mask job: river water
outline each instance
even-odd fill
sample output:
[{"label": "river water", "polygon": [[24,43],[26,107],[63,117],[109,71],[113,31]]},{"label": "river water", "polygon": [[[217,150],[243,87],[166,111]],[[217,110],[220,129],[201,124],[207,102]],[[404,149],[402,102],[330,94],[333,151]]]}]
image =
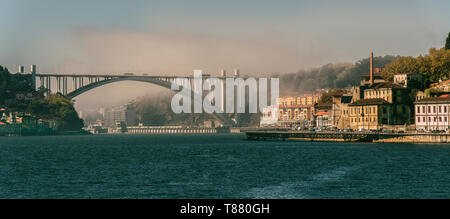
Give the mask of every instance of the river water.
[{"label": "river water", "polygon": [[359,143],[338,143],[282,141],[247,141],[244,134],[218,134],[216,135],[104,135],[80,136],[14,137],[0,137],[0,198],[250,198],[275,199],[334,198],[450,198],[450,144],[381,144]]}]

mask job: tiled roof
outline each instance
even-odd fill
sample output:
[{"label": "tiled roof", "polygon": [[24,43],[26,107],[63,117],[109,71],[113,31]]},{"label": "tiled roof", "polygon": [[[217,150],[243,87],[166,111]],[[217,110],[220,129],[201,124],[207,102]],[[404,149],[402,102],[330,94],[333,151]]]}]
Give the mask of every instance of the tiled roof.
[{"label": "tiled roof", "polygon": [[431,87],[435,86],[446,83],[449,83],[450,81],[450,80],[446,80],[446,81],[439,82],[431,84],[430,86],[433,86]]},{"label": "tiled roof", "polygon": [[319,112],[314,115],[315,116],[329,115],[331,113],[329,112]]},{"label": "tiled roof", "polygon": [[[383,76],[381,72],[377,72],[376,74],[374,71],[374,78],[380,78],[381,77],[382,79]],[[364,77],[370,78],[370,72],[366,74],[361,77]]]},{"label": "tiled roof", "polygon": [[351,106],[355,106],[372,105],[377,105],[390,104],[386,100],[378,98],[374,99],[362,99],[355,102],[349,105]]},{"label": "tiled roof", "polygon": [[312,105],[294,105],[288,106],[284,105],[280,105],[279,108],[287,108],[285,109],[294,108],[310,108],[314,106]]},{"label": "tiled roof", "polygon": [[422,99],[418,101],[416,101],[416,103],[420,103],[435,102],[450,102],[450,96],[446,95],[442,95],[444,96],[436,97],[431,97]]},{"label": "tiled roof", "polygon": [[390,82],[381,82],[379,83],[374,83],[373,85],[369,85],[368,88],[369,89],[373,89],[390,88],[394,88],[403,89],[405,88],[397,84]]}]

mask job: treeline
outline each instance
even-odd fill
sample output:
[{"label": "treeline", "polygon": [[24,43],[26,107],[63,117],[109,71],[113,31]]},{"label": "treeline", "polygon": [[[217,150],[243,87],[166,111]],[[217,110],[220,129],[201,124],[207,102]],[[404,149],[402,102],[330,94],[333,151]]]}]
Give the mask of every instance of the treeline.
[{"label": "treeline", "polygon": [[[360,84],[361,76],[370,72],[370,59],[366,58],[358,61],[355,63],[346,63],[328,64],[321,67],[307,70],[300,70],[296,73],[278,74],[273,76],[280,78],[280,95],[295,95],[301,93],[309,93],[314,92],[320,89],[342,88]],[[387,55],[387,56],[374,57],[374,68],[382,68],[397,58],[396,56]]]},{"label": "treeline", "polygon": [[450,79],[450,49],[443,48],[439,49],[431,48],[428,54],[416,57],[400,57],[396,59],[387,65],[383,73],[384,78],[391,81],[396,73],[400,72],[407,73],[422,73],[425,81],[425,86],[428,87],[432,83],[437,82],[440,80],[446,80]]},{"label": "treeline", "polygon": [[35,90],[33,86],[31,78],[29,75],[15,74],[10,74],[7,68],[0,67],[0,106],[5,106],[9,111],[29,113],[43,119],[56,121],[57,125],[59,131],[79,131],[84,125],[83,120],[79,118],[72,101],[58,95],[49,95],[43,99],[39,99],[28,102],[21,101],[17,101],[15,96],[17,92],[31,92]]},{"label": "treeline", "polygon": [[[174,113],[171,108],[171,102],[173,94],[172,92],[162,92],[156,95],[150,95],[138,98],[131,103],[130,103],[136,111],[139,119],[143,125],[150,126],[168,126],[172,125],[195,126],[199,126],[203,125],[205,121],[215,120],[211,115],[206,113],[200,114],[191,113],[187,114],[183,113],[179,114]],[[259,120],[260,114],[250,114],[240,114],[238,119],[241,126],[255,126],[259,125]]]},{"label": "treeline", "polygon": [[32,82],[30,77],[25,75],[15,74],[14,75],[9,73],[8,69],[0,65],[0,105],[10,105],[15,104],[15,96],[16,92],[29,92],[34,90],[32,86]]}]

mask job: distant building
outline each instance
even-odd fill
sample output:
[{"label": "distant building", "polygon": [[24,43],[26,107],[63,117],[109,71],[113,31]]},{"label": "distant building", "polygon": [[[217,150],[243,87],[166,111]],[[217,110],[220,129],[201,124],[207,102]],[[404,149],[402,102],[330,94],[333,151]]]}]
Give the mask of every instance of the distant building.
[{"label": "distant building", "polygon": [[330,125],[334,128],[339,129],[350,129],[350,122],[349,105],[352,101],[353,96],[352,95],[344,94],[338,94],[333,96],[332,101],[331,121]]},{"label": "distant building", "polygon": [[122,122],[126,124],[128,126],[135,126],[138,124],[138,120],[137,115],[134,109],[129,105],[123,105],[125,106],[115,107],[104,111],[104,127],[109,128],[111,128],[116,127],[118,122]]},{"label": "distant building", "polygon": [[[420,76],[413,74],[400,74],[396,75],[395,79],[397,83],[390,82],[384,80],[381,74],[381,69],[373,68],[373,52],[370,58],[370,71],[368,75],[362,76],[361,86],[352,87],[352,97],[351,104],[348,105],[348,111],[343,111],[345,115],[349,115],[350,129],[357,130],[377,130],[382,129],[388,126],[401,125],[405,125],[414,123],[413,110],[413,98],[410,97],[411,90],[408,86],[415,80],[419,80]],[[338,112],[333,112],[336,114],[343,114]]]},{"label": "distant building", "polygon": [[394,83],[395,83],[405,88],[412,88],[410,87],[420,88],[420,90],[423,86],[423,78],[422,74],[418,73],[401,73],[403,74],[398,74],[394,75]]},{"label": "distant building", "polygon": [[394,114],[392,105],[384,99],[363,99],[352,103],[349,106],[350,129],[357,130],[378,130],[382,129],[384,124],[392,124]]},{"label": "distant building", "polygon": [[445,95],[440,97],[435,97],[425,98],[421,100],[415,102],[415,121],[417,130],[443,130],[448,131],[450,126],[449,120],[450,118],[450,95]]},{"label": "distant building", "polygon": [[283,126],[311,126],[314,119],[314,104],[318,103],[321,95],[315,94],[307,94],[299,96],[293,96],[283,97],[278,99],[279,110],[278,117],[278,125]]},{"label": "distant building", "polygon": [[318,128],[325,129],[327,129],[331,127],[332,123],[331,119],[332,105],[330,104],[316,104],[314,108],[314,126]]},{"label": "distant building", "polygon": [[262,115],[260,121],[260,127],[272,127],[277,126],[278,121],[278,117],[279,109],[277,106],[270,106],[263,108],[262,113]]},{"label": "distant building", "polygon": [[[366,74],[362,76],[361,86],[362,85],[369,85],[369,84],[386,82],[386,81],[383,76],[382,73],[383,68],[375,68],[371,70],[374,71],[373,74],[371,73]],[[371,76],[372,74],[372,78]]]},{"label": "distant building", "polygon": [[440,90],[444,92],[450,92],[450,80],[445,80],[447,81],[442,81],[435,83],[431,84],[430,87],[433,88]]},{"label": "distant building", "polygon": [[331,125],[330,112],[319,112],[315,114],[316,127],[322,129],[326,129],[330,127]]}]

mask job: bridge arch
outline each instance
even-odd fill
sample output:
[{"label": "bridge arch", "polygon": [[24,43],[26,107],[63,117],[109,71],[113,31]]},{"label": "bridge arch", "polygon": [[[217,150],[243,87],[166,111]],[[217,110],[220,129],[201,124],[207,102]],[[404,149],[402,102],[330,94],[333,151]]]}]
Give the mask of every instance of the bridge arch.
[{"label": "bridge arch", "polygon": [[[66,97],[73,99],[74,98],[84,93],[99,87],[109,84],[122,81],[134,81],[150,83],[171,90],[171,86],[172,84],[173,78],[171,78],[145,77],[136,76],[132,77],[128,76],[129,77],[119,77],[111,78],[92,83],[81,87],[67,94]],[[221,114],[213,113],[212,116],[226,126],[233,126],[236,124],[225,114]],[[192,95],[192,102],[194,103],[195,99]]]}]

